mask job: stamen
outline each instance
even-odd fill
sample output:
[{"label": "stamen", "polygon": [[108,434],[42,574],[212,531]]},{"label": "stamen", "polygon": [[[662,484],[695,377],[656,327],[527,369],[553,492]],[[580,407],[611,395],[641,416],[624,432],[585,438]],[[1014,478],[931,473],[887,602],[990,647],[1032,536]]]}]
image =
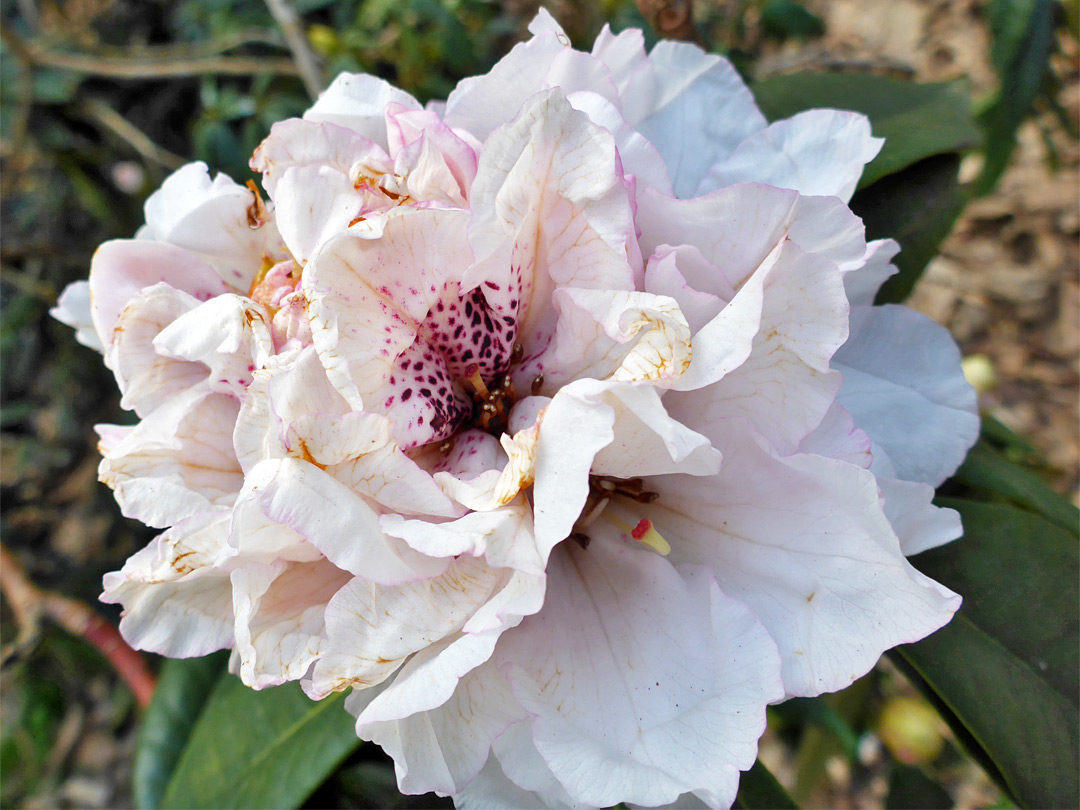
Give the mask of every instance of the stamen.
[{"label": "stamen", "polygon": [[544,379],[544,374],[540,373],[532,382],[531,387],[531,395],[538,395],[543,385]]},{"label": "stamen", "polygon": [[484,400],[489,400],[491,396],[480,374],[480,368],[478,364],[472,364],[465,369],[465,381],[471,384],[479,397]]},{"label": "stamen", "polygon": [[523,358],[524,352],[523,345],[519,343],[515,343],[513,347],[509,365],[514,366],[520,363]]},{"label": "stamen", "polygon": [[574,532],[569,536],[580,545],[582,549],[587,549],[591,541],[590,535],[580,532]]},{"label": "stamen", "polygon": [[260,191],[253,180],[248,179],[245,184],[253,194],[254,199],[247,212],[248,225],[252,230],[257,229],[263,225],[268,219],[268,212],[262,199]]}]

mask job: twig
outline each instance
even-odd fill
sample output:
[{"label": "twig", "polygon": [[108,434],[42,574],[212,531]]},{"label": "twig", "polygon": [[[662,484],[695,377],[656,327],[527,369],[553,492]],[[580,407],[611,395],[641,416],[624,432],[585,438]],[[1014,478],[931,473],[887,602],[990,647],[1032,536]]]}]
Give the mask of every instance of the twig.
[{"label": "twig", "polygon": [[293,55],[307,92],[314,101],[323,88],[319,60],[312,50],[294,8],[287,0],[265,0],[266,5],[285,35],[286,41]]},{"label": "twig", "polygon": [[39,588],[29,581],[20,562],[0,545],[0,588],[6,596],[20,626],[20,639],[31,638],[36,634],[36,626],[41,617],[46,616],[67,631],[84,639],[100,651],[132,691],[139,705],[144,708],[149,704],[156,685],[155,679],[141,654],[129,647],[114,626],[104,620],[83,603]]},{"label": "twig", "polygon": [[272,57],[209,56],[191,58],[146,56],[147,49],[137,55],[125,56],[106,56],[53,52],[35,43],[24,42],[6,26],[0,29],[0,36],[16,55],[30,63],[64,69],[80,73],[126,79],[147,79],[208,74],[231,75],[251,75],[265,73],[288,75],[299,75],[299,70],[291,59]]},{"label": "twig", "polygon": [[133,124],[106,104],[98,99],[89,99],[79,105],[78,110],[124,141],[144,158],[169,170],[176,170],[185,164],[185,160],[157,144]]}]

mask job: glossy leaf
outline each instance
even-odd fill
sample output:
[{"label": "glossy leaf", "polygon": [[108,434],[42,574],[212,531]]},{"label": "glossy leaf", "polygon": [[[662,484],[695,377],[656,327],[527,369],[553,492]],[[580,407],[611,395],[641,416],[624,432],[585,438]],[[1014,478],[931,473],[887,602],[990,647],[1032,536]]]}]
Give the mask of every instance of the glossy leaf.
[{"label": "glossy leaf", "polygon": [[976,146],[981,141],[981,134],[972,116],[969,88],[965,82],[921,84],[862,74],[829,74],[804,72],[771,78],[755,84],[752,89],[763,112],[771,121],[785,118],[807,109],[822,107],[857,111],[867,115],[871,120],[873,135],[886,138],[882,151],[865,169],[860,186],[866,187],[883,177],[895,173],[928,157],[962,151]]},{"label": "glossy leaf", "polygon": [[946,790],[918,767],[894,763],[891,770],[888,792],[885,801],[885,810],[950,810],[954,805],[952,798]]},{"label": "glossy leaf", "polygon": [[994,449],[988,441],[982,440],[971,449],[966,460],[954,476],[954,480],[969,487],[1002,495],[1041,514],[1046,519],[1067,530],[1072,530],[1080,525],[1080,511],[1064,498],[1049,488],[1037,474],[1017,464],[1011,462],[1001,453]]},{"label": "glossy leaf", "polygon": [[236,677],[226,676],[216,685],[193,731],[160,804],[162,808],[296,808],[360,744],[354,730],[354,720],[343,708],[344,694],[340,693],[317,703],[307,698],[296,683],[259,691],[247,688]]},{"label": "glossy leaf", "polygon": [[931,157],[887,177],[856,193],[851,202],[851,209],[865,221],[867,239],[895,238],[903,248],[894,261],[900,272],[888,279],[879,292],[875,302],[879,304],[900,302],[906,299],[928,263],[936,254],[941,243],[951,230],[968,199],[958,181],[959,157],[956,153]]},{"label": "glossy leaf", "polygon": [[224,652],[198,659],[168,659],[163,662],[154,696],[142,719],[134,759],[132,776],[135,805],[144,810],[157,807],[203,707],[215,683],[224,675],[229,653]]},{"label": "glossy leaf", "polygon": [[1080,673],[1080,613],[1080,559],[1076,536],[1040,516],[1011,506],[957,500],[941,502],[961,512],[966,534],[959,541],[914,557],[913,564],[920,570],[965,596],[965,604],[948,626],[919,643],[896,648],[899,655],[914,670],[931,697],[948,709],[942,714],[977,759],[992,762],[991,772],[1020,805],[1031,807],[1071,807],[1080,804],[1080,756],[1076,732],[1080,719],[1076,687]]},{"label": "glossy leaf", "polygon": [[750,810],[797,810],[798,806],[767,768],[758,760],[750,770],[741,774],[739,787],[734,807]]}]

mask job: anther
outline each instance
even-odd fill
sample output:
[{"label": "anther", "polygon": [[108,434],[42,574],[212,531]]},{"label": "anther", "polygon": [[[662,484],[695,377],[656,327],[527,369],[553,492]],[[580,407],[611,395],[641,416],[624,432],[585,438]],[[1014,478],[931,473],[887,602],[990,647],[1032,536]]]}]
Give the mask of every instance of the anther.
[{"label": "anther", "polygon": [[647,504],[655,501],[660,497],[658,492],[646,491],[633,496],[634,500],[638,502]]},{"label": "anther", "polygon": [[544,374],[540,373],[532,382],[530,391],[533,396],[538,395],[543,385],[544,379]]},{"label": "anther", "polygon": [[587,549],[591,541],[590,535],[580,532],[572,532],[569,537],[580,545],[582,549]]},{"label": "anther", "polygon": [[523,345],[519,343],[515,343],[513,347],[510,362],[511,365],[516,365],[522,361],[524,352]]}]

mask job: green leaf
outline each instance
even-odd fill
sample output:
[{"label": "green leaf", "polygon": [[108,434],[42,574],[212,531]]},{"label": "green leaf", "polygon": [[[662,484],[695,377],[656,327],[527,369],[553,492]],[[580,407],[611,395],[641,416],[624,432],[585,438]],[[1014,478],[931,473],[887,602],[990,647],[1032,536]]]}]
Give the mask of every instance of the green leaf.
[{"label": "green leaf", "polygon": [[737,796],[733,807],[749,810],[798,810],[798,806],[767,768],[758,760],[750,770],[741,774]]},{"label": "green leaf", "polygon": [[865,187],[884,177],[932,156],[966,150],[980,144],[981,133],[972,116],[969,88],[964,81],[929,84],[919,84],[863,74],[829,74],[804,72],[771,78],[754,84],[752,88],[759,106],[770,121],[785,118],[807,109],[823,107],[857,111],[870,117],[873,134],[886,139],[883,149],[865,169],[860,186]]},{"label": "green leaf", "polygon": [[959,156],[954,153],[928,158],[887,177],[856,193],[851,202],[851,209],[865,221],[867,239],[895,238],[903,248],[894,261],[900,271],[884,283],[876,299],[877,304],[900,302],[908,296],[928,263],[936,254],[941,243],[951,230],[968,199],[958,181]]},{"label": "green leaf", "polygon": [[953,799],[945,789],[926,775],[924,771],[917,767],[894,763],[891,771],[888,791],[885,801],[886,810],[949,810],[954,807]]},{"label": "green leaf", "polygon": [[1036,474],[1010,461],[984,440],[980,440],[971,450],[962,466],[957,471],[953,479],[967,486],[1002,495],[1037,512],[1045,518],[1066,530],[1075,530],[1080,524],[1080,511],[1052,489]]},{"label": "green leaf", "polygon": [[825,730],[835,737],[847,758],[851,761],[858,760],[858,736],[845,719],[822,697],[813,698],[793,698],[769,708],[787,724],[798,725],[810,724]]},{"label": "green leaf", "polygon": [[919,675],[915,683],[929,690],[928,696],[948,708],[943,715],[977,759],[991,762],[990,772],[1022,807],[1070,807],[1080,805],[1080,752],[1076,732],[1080,719],[1076,687],[1080,673],[1080,612],[1080,557],[1076,536],[1039,516],[1010,506],[959,500],[943,500],[942,504],[959,510],[964,522],[965,536],[956,542],[917,556],[911,561],[920,570],[966,597],[963,607],[946,627],[920,642],[896,648],[899,654]]},{"label": "green leaf", "polygon": [[162,666],[154,696],[143,717],[138,737],[133,766],[133,793],[136,806],[145,810],[157,807],[213,685],[224,674],[229,653],[225,652],[197,659],[167,659]]},{"label": "green leaf", "polygon": [[308,699],[296,683],[259,691],[245,687],[239,679],[228,675],[220,680],[206,704],[162,798],[161,808],[296,808],[360,744],[354,729],[354,719],[343,709],[343,692],[318,702]]},{"label": "green leaf", "polygon": [[1051,0],[992,0],[986,9],[992,38],[991,58],[1000,80],[1000,89],[993,104],[979,117],[987,133],[984,168],[976,184],[976,193],[985,194],[992,190],[1006,168],[1016,142],[1016,133],[1044,86],[1050,64],[1050,58],[1056,46],[1056,20],[1058,5]]}]

